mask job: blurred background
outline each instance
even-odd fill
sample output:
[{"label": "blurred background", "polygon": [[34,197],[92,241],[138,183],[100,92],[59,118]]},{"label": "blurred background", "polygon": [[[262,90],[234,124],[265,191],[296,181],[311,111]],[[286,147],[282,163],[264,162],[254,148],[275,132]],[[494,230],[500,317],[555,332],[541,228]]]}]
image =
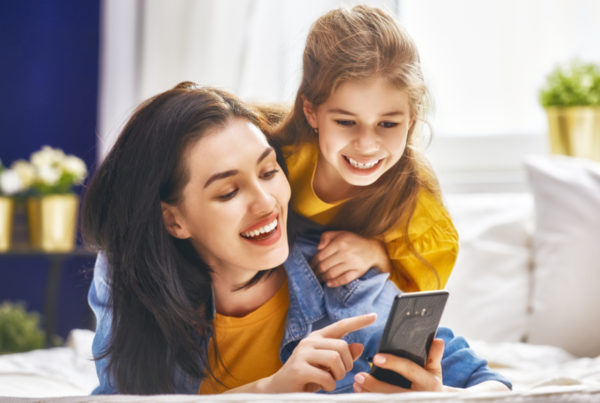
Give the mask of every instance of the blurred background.
[{"label": "blurred background", "polygon": [[[3,0],[0,16],[0,48],[4,60],[0,65],[0,158],[6,166],[47,144],[83,158],[91,175],[112,144],[137,103],[184,80],[222,87],[250,101],[293,102],[301,71],[301,56],[305,37],[312,21],[330,8],[365,3],[382,7],[395,14],[418,44],[426,80],[435,102],[429,118],[433,139],[428,152],[445,192],[522,191],[527,185],[521,161],[526,154],[548,154],[547,119],[537,97],[548,73],[557,65],[575,59],[600,63],[600,2],[593,0],[409,0],[351,1],[327,0],[53,0]],[[47,261],[44,256],[0,256],[0,300],[26,301],[28,309],[44,312],[48,279]],[[93,326],[85,300],[94,256],[71,256],[65,262],[60,280],[56,312],[56,333],[64,338],[72,328]]]}]

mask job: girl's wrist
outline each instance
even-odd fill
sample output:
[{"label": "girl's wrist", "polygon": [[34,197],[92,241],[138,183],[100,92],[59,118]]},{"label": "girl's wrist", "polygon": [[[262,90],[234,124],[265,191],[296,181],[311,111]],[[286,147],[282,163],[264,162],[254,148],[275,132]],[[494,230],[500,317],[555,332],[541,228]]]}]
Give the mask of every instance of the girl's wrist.
[{"label": "girl's wrist", "polygon": [[387,250],[383,241],[376,239],[372,239],[373,246],[377,250],[375,262],[374,266],[378,268],[381,272],[390,273],[393,267],[387,252]]}]

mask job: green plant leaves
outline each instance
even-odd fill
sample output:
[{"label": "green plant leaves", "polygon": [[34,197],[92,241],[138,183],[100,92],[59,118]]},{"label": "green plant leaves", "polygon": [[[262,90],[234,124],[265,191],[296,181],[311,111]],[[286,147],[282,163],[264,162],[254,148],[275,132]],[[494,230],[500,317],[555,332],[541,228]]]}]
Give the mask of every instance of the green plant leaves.
[{"label": "green plant leaves", "polygon": [[583,63],[579,61],[574,61],[566,66],[557,66],[547,77],[546,84],[540,92],[539,100],[542,106],[546,107],[555,106],[567,107],[570,106],[600,106],[600,66],[590,63]]},{"label": "green plant leaves", "polygon": [[550,73],[546,79],[546,84],[540,92],[540,102],[544,107],[553,106],[600,106],[600,66],[590,63],[583,63],[579,61],[574,61],[566,66],[558,66]]}]

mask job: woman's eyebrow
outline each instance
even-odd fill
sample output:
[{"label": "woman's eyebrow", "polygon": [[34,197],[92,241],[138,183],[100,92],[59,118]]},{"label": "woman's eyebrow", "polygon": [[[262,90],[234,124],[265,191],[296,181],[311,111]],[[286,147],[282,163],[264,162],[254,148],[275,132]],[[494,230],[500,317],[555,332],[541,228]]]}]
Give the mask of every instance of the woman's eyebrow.
[{"label": "woman's eyebrow", "polygon": [[261,162],[263,160],[269,155],[273,152],[274,152],[274,149],[270,147],[264,151],[258,159],[257,162],[257,164]]},{"label": "woman's eyebrow", "polygon": [[[214,174],[209,177],[204,186],[204,188],[208,187],[211,183],[217,180],[225,179],[225,178],[233,176],[239,173],[239,170],[230,170],[221,172]],[[257,161],[257,165],[259,163],[272,153],[275,152],[273,148],[269,147],[260,155]]]},{"label": "woman's eyebrow", "polygon": [[206,182],[204,186],[204,188],[208,187],[211,183],[217,180],[224,179],[228,177],[233,176],[239,173],[239,170],[230,170],[222,172],[221,172],[211,175]]}]

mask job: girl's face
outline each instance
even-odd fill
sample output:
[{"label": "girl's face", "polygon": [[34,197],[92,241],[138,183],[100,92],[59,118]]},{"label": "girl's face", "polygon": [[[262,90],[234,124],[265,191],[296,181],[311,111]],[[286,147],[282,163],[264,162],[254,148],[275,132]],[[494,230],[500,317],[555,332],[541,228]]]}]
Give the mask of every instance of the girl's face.
[{"label": "girl's face", "polygon": [[404,91],[396,88],[381,76],[363,81],[347,81],[338,86],[324,103],[315,108],[308,101],[304,101],[304,111],[309,124],[318,130],[319,147],[321,152],[318,168],[332,182],[342,180],[353,186],[366,186],[373,183],[400,160],[406,147],[408,131],[412,124],[408,94]]},{"label": "girl's face", "polygon": [[291,192],[287,179],[277,162],[274,149],[269,146],[263,133],[249,121],[235,117],[223,128],[218,128],[208,132],[186,152],[186,165],[190,180],[184,187],[182,201],[176,205],[162,204],[166,227],[172,235],[184,239],[189,238],[201,256],[216,274],[248,279],[258,271],[278,267],[289,255],[286,230],[287,208]]}]

